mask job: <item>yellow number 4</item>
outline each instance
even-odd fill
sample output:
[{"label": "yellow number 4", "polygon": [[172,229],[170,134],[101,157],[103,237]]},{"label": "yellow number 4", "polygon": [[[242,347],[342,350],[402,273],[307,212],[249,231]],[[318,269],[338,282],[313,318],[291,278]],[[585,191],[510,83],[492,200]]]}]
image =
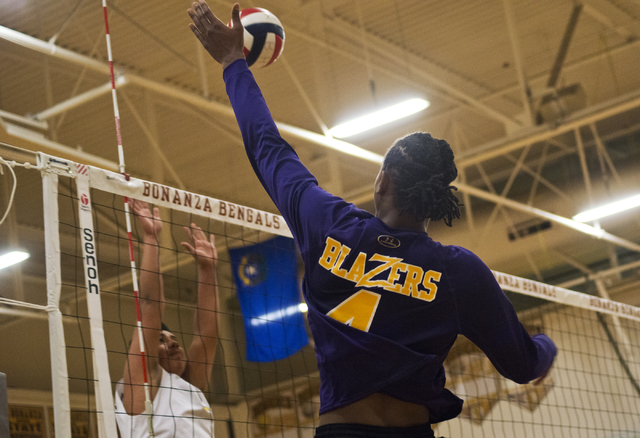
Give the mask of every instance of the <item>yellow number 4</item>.
[{"label": "yellow number 4", "polygon": [[382,295],[364,290],[361,290],[351,296],[327,313],[328,316],[340,322],[366,332],[368,332]]}]

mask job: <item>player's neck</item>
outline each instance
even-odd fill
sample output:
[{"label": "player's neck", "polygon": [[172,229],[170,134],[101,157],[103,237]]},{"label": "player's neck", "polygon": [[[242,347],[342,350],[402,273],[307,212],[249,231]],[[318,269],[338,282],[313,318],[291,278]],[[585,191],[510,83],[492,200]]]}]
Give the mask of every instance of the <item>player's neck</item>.
[{"label": "player's neck", "polygon": [[399,214],[396,208],[387,210],[379,210],[376,212],[376,216],[389,227],[399,229],[412,231],[420,233],[421,232],[426,232],[426,221],[417,221],[413,216],[405,214]]}]

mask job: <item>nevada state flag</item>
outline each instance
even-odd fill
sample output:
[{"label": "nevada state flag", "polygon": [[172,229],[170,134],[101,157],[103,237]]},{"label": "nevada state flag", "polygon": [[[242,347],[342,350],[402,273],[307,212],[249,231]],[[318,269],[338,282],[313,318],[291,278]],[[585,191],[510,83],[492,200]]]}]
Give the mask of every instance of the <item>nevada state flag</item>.
[{"label": "nevada state flag", "polygon": [[300,308],[301,296],[299,291],[295,245],[293,239],[282,237],[275,238],[252,246],[229,250],[234,280],[237,288],[246,336],[246,357],[248,361],[261,362],[274,361],[288,357],[309,343],[303,315]]}]

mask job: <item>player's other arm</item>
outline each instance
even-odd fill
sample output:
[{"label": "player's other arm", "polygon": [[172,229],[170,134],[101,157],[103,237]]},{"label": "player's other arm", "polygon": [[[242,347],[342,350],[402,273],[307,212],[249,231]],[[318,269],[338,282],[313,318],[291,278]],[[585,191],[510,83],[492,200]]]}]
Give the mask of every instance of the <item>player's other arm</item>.
[{"label": "player's other arm", "polygon": [[189,363],[185,373],[182,377],[198,388],[205,392],[209,389],[210,380],[216,348],[218,343],[218,336],[217,313],[219,306],[216,268],[217,264],[217,251],[215,245],[215,238],[213,234],[207,239],[206,234],[193,223],[190,228],[184,227],[190,238],[188,242],[181,243],[195,259],[198,269],[198,303],[194,318],[194,336],[187,355]]},{"label": "player's other arm", "polygon": [[[163,282],[159,264],[159,237],[162,227],[158,209],[155,207],[152,214],[147,203],[135,200],[130,200],[130,205],[139,222],[142,231],[143,249],[142,258],[140,266],[140,283],[139,298],[142,330],[145,347],[147,370],[150,383],[157,383],[161,373],[160,367],[158,363],[158,349],[161,332],[161,323],[164,310],[164,301]],[[144,372],[142,364],[139,333],[137,328],[134,328],[123,375],[124,383],[123,404],[128,414],[139,414],[145,411]],[[155,390],[151,395],[152,401]]]},{"label": "player's other arm", "polygon": [[455,281],[456,286],[454,290],[461,332],[483,351],[502,375],[518,383],[527,383],[546,374],[552,365],[557,352],[556,346],[550,338],[543,334],[530,336],[520,322],[512,305],[485,264],[475,256],[466,252],[453,266],[457,266],[458,277]]}]

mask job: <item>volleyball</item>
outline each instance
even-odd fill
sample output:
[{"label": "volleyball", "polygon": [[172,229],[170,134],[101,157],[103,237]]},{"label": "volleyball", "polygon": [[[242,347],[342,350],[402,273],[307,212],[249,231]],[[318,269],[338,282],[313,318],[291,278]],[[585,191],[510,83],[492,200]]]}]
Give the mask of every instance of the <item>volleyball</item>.
[{"label": "volleyball", "polygon": [[244,52],[247,62],[250,67],[254,66],[258,68],[265,67],[276,61],[282,52],[284,47],[285,33],[281,23],[276,16],[267,10],[262,8],[248,8],[240,11],[240,18],[244,28]]}]

